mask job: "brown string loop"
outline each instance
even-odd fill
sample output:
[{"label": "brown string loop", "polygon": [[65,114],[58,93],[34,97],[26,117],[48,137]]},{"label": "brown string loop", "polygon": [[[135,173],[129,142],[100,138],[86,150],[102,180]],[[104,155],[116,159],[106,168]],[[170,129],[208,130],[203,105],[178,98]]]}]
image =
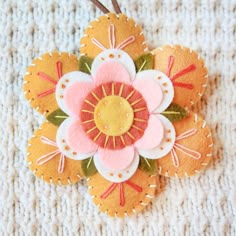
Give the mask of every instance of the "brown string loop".
[{"label": "brown string loop", "polygon": [[122,13],[118,3],[117,0],[112,0],[112,3],[115,10],[116,14],[121,14]]},{"label": "brown string loop", "polygon": [[[91,2],[105,14],[109,13],[110,11],[98,0],[90,0]],[[118,3],[117,0],[112,0],[112,2],[114,9],[116,13],[116,14],[120,14],[122,13]]]},{"label": "brown string loop", "polygon": [[89,0],[98,8],[105,14],[109,13],[110,12],[100,1],[96,0]]}]

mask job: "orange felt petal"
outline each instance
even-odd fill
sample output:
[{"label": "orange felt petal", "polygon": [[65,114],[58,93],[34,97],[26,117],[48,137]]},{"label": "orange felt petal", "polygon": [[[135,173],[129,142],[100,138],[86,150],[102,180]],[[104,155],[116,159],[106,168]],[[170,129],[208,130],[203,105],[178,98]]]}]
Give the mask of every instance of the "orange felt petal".
[{"label": "orange felt petal", "polygon": [[123,217],[140,211],[149,204],[151,200],[154,196],[157,182],[157,178],[155,175],[151,176],[142,171],[138,169],[134,175],[127,181],[120,183],[114,183],[110,182],[105,179],[98,173],[88,179],[89,191],[92,197],[95,204],[99,207],[100,211],[104,212],[110,216],[115,217]]},{"label": "orange felt petal", "polygon": [[26,73],[24,77],[24,92],[27,99],[32,107],[41,113],[46,115],[59,108],[58,107],[55,96],[55,91],[56,85],[61,76],[68,72],[75,71],[79,70],[79,62],[76,56],[68,53],[62,53],[54,52],[52,53],[47,53],[36,59],[32,63],[28,68]]},{"label": "orange felt petal", "polygon": [[159,174],[167,176],[176,176],[180,177],[189,176],[199,173],[200,170],[206,167],[211,159],[212,155],[212,139],[210,130],[203,119],[199,116],[197,114],[191,113],[188,117],[180,121],[173,123],[176,131],[176,140],[173,148],[167,155],[162,158],[158,159],[157,162],[159,169]]},{"label": "orange felt petal", "polygon": [[[147,51],[147,48],[142,30],[139,26],[137,26],[133,19],[129,19],[123,14],[117,15],[113,13],[109,13],[100,17],[94,21],[90,23],[89,27],[85,31],[80,43],[81,47],[81,54],[89,57],[94,58],[105,49],[114,48],[122,49],[130,55],[134,59],[136,59]],[[127,46],[123,46],[125,45],[125,41],[127,42]],[[113,34],[111,38],[110,36]]]},{"label": "orange felt petal", "polygon": [[175,94],[173,102],[178,104],[184,107],[189,108],[200,99],[204,92],[206,86],[207,80],[207,69],[205,68],[204,61],[200,59],[197,53],[187,48],[180,46],[163,46],[165,47],[155,49],[151,52],[154,54],[154,69],[160,70],[164,73],[171,79],[174,86],[174,90]]},{"label": "orange felt petal", "polygon": [[27,159],[29,167],[36,176],[43,179],[44,181],[49,182],[56,184],[62,184],[64,185],[78,182],[83,176],[83,173],[81,167],[81,161],[72,160],[66,157],[63,158],[60,153],[56,152],[58,148],[55,145],[57,127],[52,124],[48,122],[45,122],[40,129],[36,130],[33,136],[29,141],[27,153]]}]

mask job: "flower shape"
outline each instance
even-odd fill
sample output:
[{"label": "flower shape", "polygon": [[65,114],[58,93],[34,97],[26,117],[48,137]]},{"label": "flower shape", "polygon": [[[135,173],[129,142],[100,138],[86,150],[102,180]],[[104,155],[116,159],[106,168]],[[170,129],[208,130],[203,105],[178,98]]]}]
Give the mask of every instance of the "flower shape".
[{"label": "flower shape", "polygon": [[184,177],[196,174],[208,164],[211,158],[212,140],[210,131],[203,119],[190,111],[192,106],[201,98],[205,89],[207,80],[207,71],[201,58],[192,50],[179,46],[165,46],[148,52],[142,31],[132,19],[128,19],[125,15],[110,13],[100,17],[90,24],[81,40],[81,57],[65,53],[48,53],[36,59],[28,69],[24,79],[24,88],[25,94],[32,107],[47,117],[47,121],[34,134],[29,142],[27,155],[29,166],[35,175],[48,182],[56,184],[73,184],[86,177],[88,182],[89,190],[93,200],[100,210],[112,216],[122,217],[142,210],[151,200],[154,196],[158,181],[157,175]]},{"label": "flower shape", "polygon": [[[91,68],[91,76],[82,72],[71,72],[63,75],[56,87],[56,98],[60,108],[70,116],[62,124],[59,129],[57,137],[57,144],[63,154],[73,159],[82,160],[94,156],[94,164],[101,175],[108,180],[115,182],[123,182],[131,177],[137,170],[139,163],[139,156],[150,159],[156,159],[164,156],[172,149],[175,139],[175,130],[172,124],[167,118],[160,114],[169,106],[173,99],[174,91],[171,80],[164,74],[157,70],[147,70],[136,73],[135,65],[127,53],[118,49],[105,50],[96,57],[93,62]],[[65,146],[65,141],[74,152],[66,151]]]}]

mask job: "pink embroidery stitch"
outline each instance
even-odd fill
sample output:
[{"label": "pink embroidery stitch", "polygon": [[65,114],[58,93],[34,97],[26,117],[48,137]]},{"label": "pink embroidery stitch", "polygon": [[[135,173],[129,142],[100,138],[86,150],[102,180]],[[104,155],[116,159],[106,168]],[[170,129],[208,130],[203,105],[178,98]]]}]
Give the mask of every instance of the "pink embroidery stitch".
[{"label": "pink embroidery stitch", "polygon": [[179,150],[180,151],[194,159],[197,160],[201,158],[201,153],[198,152],[190,149],[182,145],[177,143],[177,141],[187,138],[197,133],[197,129],[195,129],[193,128],[183,133],[176,137],[176,142],[173,147],[173,148],[170,153],[171,155],[174,166],[177,168],[179,167],[179,159],[175,149]]},{"label": "pink embroidery stitch", "polygon": [[116,48],[121,50],[128,46],[130,44],[134,42],[135,41],[135,37],[133,36],[131,36],[129,37],[117,46]]},{"label": "pink embroidery stitch", "polygon": [[[131,36],[126,39],[123,41],[117,46],[115,46],[116,42],[115,32],[115,28],[114,24],[111,24],[108,29],[108,30],[109,41],[110,49],[118,49],[122,50],[123,49],[135,41],[135,36]],[[105,50],[109,49],[107,48],[99,41],[95,38],[92,38],[91,40],[94,45],[95,45],[104,51]]]},{"label": "pink embroidery stitch", "polygon": [[124,206],[125,204],[124,189],[123,183],[120,183],[119,185],[120,199],[120,206]]},{"label": "pink embroidery stitch", "polygon": [[171,71],[174,63],[174,59],[175,59],[171,54],[168,59],[168,64],[166,74],[173,82],[173,86],[185,88],[190,90],[194,88],[193,84],[186,83],[176,82],[173,80],[177,79],[182,76],[195,70],[196,68],[197,67],[193,64],[192,64],[181,70],[171,77],[170,78]]},{"label": "pink embroidery stitch", "polygon": [[128,180],[125,182],[125,183],[129,185],[131,187],[138,192],[142,192],[143,191],[142,187],[139,186]]},{"label": "pink embroidery stitch", "polygon": [[141,186],[139,186],[128,180],[127,181],[120,183],[112,183],[105,192],[100,195],[100,198],[105,199],[115,190],[118,185],[119,185],[119,192],[120,202],[120,206],[124,206],[125,204],[124,188],[124,184],[126,184],[138,192],[142,192],[143,190]]},{"label": "pink embroidery stitch", "polygon": [[108,31],[109,31],[109,38],[110,48],[113,48],[111,49],[115,48],[115,28],[114,24],[111,24]]},{"label": "pink embroidery stitch", "polygon": [[[59,80],[62,76],[62,62],[58,61],[56,62],[56,66],[57,76],[58,76],[57,80],[55,80],[48,75],[43,72],[38,72],[37,75],[42,79],[47,81],[56,86]],[[39,99],[40,98],[44,97],[52,93],[54,93],[56,88],[54,86],[54,88],[47,90],[39,94],[38,95]]]},{"label": "pink embroidery stitch", "polygon": [[55,92],[56,88],[51,88],[53,89],[50,89],[39,94],[38,95],[39,98],[41,98]]},{"label": "pink embroidery stitch", "polygon": [[100,198],[105,199],[114,191],[117,185],[116,183],[112,183],[106,191],[102,194],[101,194]]},{"label": "pink embroidery stitch", "polygon": [[[63,173],[65,165],[65,155],[61,153],[59,149],[58,148],[54,151],[49,153],[42,156],[38,159],[37,158],[36,164],[38,165],[42,165],[53,159],[56,155],[61,154],[60,157],[58,168],[58,173]],[[51,140],[46,137],[42,136],[40,139],[42,143],[47,144],[52,146],[57,147],[57,144]]]},{"label": "pink embroidery stitch", "polygon": [[56,85],[57,83],[57,81],[56,81],[48,75],[43,72],[38,72],[37,74],[40,78],[41,76],[41,79],[45,80],[51,83]]},{"label": "pink embroidery stitch", "polygon": [[174,148],[173,148],[170,153],[171,153],[172,160],[174,164],[175,167],[179,167],[179,159],[176,152]]},{"label": "pink embroidery stitch", "polygon": [[57,60],[56,64],[58,79],[59,80],[62,76],[62,62],[58,61]]},{"label": "pink embroidery stitch", "polygon": [[188,89],[192,89],[195,87],[191,84],[186,83],[174,82],[173,82],[173,86],[175,86],[184,88]]},{"label": "pink embroidery stitch", "polygon": [[190,72],[195,70],[196,68],[197,67],[193,64],[190,65],[178,72],[173,76],[170,78],[172,81]]},{"label": "pink embroidery stitch", "polygon": [[171,70],[173,66],[174,61],[174,57],[173,56],[169,56],[168,61],[168,67],[166,73],[167,76],[170,77]]},{"label": "pink embroidery stitch", "polygon": [[91,40],[93,44],[94,44],[98,47],[103,50],[107,50],[107,48],[100,42],[95,38],[92,38]]}]

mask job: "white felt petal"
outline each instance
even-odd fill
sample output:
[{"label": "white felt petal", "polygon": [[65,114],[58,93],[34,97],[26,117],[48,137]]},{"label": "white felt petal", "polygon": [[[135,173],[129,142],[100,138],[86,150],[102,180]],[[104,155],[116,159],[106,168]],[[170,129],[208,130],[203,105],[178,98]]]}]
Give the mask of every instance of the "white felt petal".
[{"label": "white felt petal", "polygon": [[[132,80],[134,79],[136,74],[136,70],[135,65],[131,57],[125,52],[121,50],[117,49],[109,49],[100,53],[94,60],[92,64],[91,71],[91,75],[94,77],[98,68],[99,68],[102,63],[109,61],[116,61],[120,63],[126,68],[129,73]],[[119,71],[116,72],[119,73]]]},{"label": "white felt petal", "polygon": [[57,102],[59,106],[66,114],[73,115],[73,114],[66,105],[65,100],[65,94],[67,90],[71,85],[76,83],[79,82],[93,82],[92,77],[87,74],[79,71],[75,71],[63,75],[57,84],[55,93]]},{"label": "white felt petal", "polygon": [[[153,112],[156,113],[160,113],[166,109],[171,103],[173,101],[174,95],[174,90],[173,85],[170,79],[163,73],[157,70],[144,70],[146,71],[139,72],[136,77],[134,83],[136,80],[148,78],[153,79],[158,83],[162,91],[163,96],[162,100]],[[158,102],[158,97],[157,100]]]},{"label": "white felt petal", "polygon": [[58,147],[61,152],[62,153],[67,157],[74,160],[83,160],[90,157],[94,155],[94,153],[86,153],[80,154],[75,151],[71,149],[66,141],[66,135],[68,127],[69,127],[74,120],[75,119],[69,118],[67,118],[60,126],[57,131],[56,142]]},{"label": "white felt petal", "polygon": [[139,158],[140,160],[138,153],[135,153],[135,156],[133,161],[126,169],[117,171],[111,170],[110,170],[106,167],[105,167],[101,161],[100,157],[98,153],[97,152],[94,156],[94,163],[99,173],[106,179],[114,183],[120,183],[125,181],[132,177],[133,175],[136,171],[138,167],[139,163]]},{"label": "white felt petal", "polygon": [[165,117],[162,115],[156,115],[157,117],[162,123],[164,127],[164,134],[163,139],[159,145],[154,148],[145,150],[143,149],[137,148],[138,151],[140,155],[146,158],[151,159],[157,159],[161,158],[170,152],[174,145],[176,137],[176,133],[174,127],[170,121]]}]

